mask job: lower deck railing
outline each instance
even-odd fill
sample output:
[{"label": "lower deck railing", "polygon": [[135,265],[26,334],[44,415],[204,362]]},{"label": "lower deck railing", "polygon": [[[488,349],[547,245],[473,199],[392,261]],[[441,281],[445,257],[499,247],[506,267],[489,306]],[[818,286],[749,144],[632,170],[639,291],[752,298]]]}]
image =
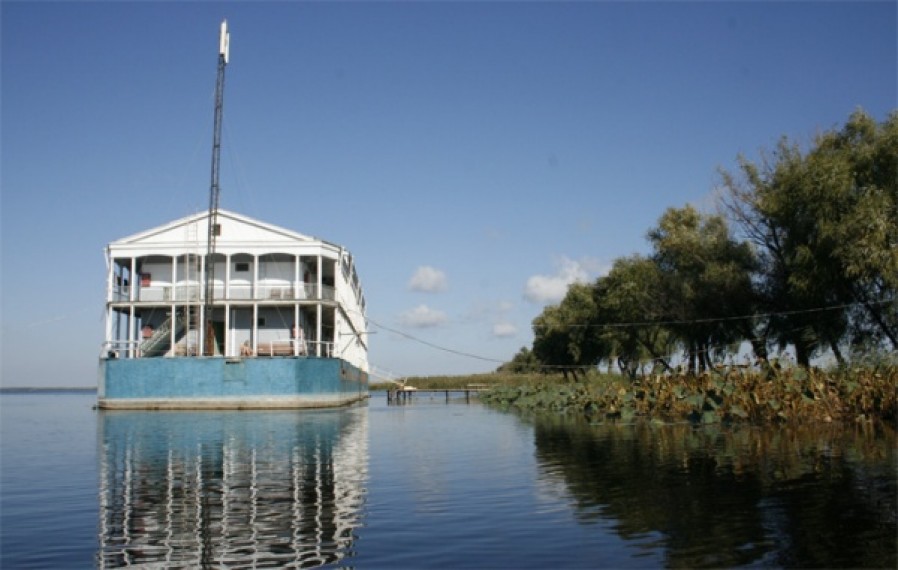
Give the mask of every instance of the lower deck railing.
[{"label": "lower deck railing", "polygon": [[[245,358],[268,357],[317,357],[330,358],[334,356],[334,343],[329,341],[274,340],[270,341],[258,342],[254,351],[252,346],[248,341],[241,346],[238,355],[215,355],[221,357],[238,357]],[[108,341],[103,343],[101,353],[101,358],[152,358],[144,355],[140,349],[140,341]],[[199,355],[196,343],[181,342],[176,344],[173,350],[168,351],[164,357],[193,357]]]}]

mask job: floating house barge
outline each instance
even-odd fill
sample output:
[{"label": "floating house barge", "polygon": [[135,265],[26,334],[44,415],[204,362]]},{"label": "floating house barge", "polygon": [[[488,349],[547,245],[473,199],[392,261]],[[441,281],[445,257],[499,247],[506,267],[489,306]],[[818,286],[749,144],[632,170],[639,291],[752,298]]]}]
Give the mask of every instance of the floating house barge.
[{"label": "floating house barge", "polygon": [[106,329],[99,369],[98,406],[109,409],[248,409],[322,407],[346,405],[368,397],[368,375],[365,301],[351,255],[342,247],[227,211],[218,209],[214,229],[216,249],[210,258],[206,241],[211,217],[206,211],[114,242],[107,246]]}]

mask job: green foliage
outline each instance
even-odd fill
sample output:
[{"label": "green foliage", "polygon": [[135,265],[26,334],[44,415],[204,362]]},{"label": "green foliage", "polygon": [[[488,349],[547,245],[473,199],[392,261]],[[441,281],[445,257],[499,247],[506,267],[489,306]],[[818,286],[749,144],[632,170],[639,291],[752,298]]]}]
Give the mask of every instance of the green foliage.
[{"label": "green foliage", "polygon": [[634,378],[641,364],[653,358],[662,359],[668,355],[672,347],[671,338],[667,329],[652,322],[662,321],[663,277],[658,266],[650,259],[638,256],[617,259],[607,276],[598,279],[594,286],[596,312],[589,323],[601,341],[599,355],[601,359],[608,361],[616,360],[621,371]]},{"label": "green foliage", "polygon": [[[841,343],[873,349],[886,343],[898,349],[898,164],[898,113],[894,113],[881,126],[860,110],[853,114],[843,129],[821,134],[810,151],[803,154],[797,146],[783,138],[774,152],[759,164],[740,159],[741,176],[723,172],[727,210],[761,255],[761,270],[759,274],[761,313],[779,313],[771,318],[768,326],[781,345],[794,344],[799,364],[806,366],[816,351],[829,347],[842,363]],[[814,311],[822,307],[843,307],[839,310]]]},{"label": "green foliage", "polygon": [[[821,133],[807,153],[785,138],[756,164],[740,157],[737,173],[722,172],[724,216],[702,214],[691,207],[668,209],[648,233],[652,255],[618,258],[609,273],[590,284],[573,284],[560,304],[547,307],[533,321],[534,341],[531,353],[522,352],[500,370],[527,371],[540,367],[574,377],[603,364],[615,364],[633,380],[651,364],[654,372],[670,371],[669,357],[680,350],[690,372],[713,371],[741,342],[750,341],[757,362],[769,370],[768,349],[794,347],[797,364],[807,368],[815,355],[829,349],[841,365],[868,360],[870,355],[898,351],[898,111],[881,124],[857,110],[842,129]],[[738,240],[731,231],[728,220],[740,231]]]},{"label": "green foliage", "polygon": [[691,206],[680,209],[668,209],[660,219],[658,227],[649,232],[649,238],[654,248],[653,260],[660,273],[662,293],[657,300],[663,311],[661,319],[684,349],[690,371],[711,369],[715,348],[720,352],[744,338],[751,329],[742,321],[732,319],[753,313],[755,297],[751,277],[757,263],[753,251],[746,242],[740,243],[731,238],[726,220],[720,216],[703,216]]},{"label": "green foliage", "polygon": [[540,363],[561,372],[567,379],[569,372],[576,381],[578,373],[596,364],[603,348],[600,338],[593,328],[584,325],[597,313],[591,285],[575,283],[569,287],[566,295],[560,304],[547,307],[533,322],[534,339],[533,354]]},{"label": "green foliage", "polygon": [[891,366],[880,370],[857,370],[849,372],[824,373],[819,371],[790,370],[773,378],[763,374],[733,370],[721,375],[654,375],[639,383],[630,383],[614,377],[595,377],[580,383],[499,386],[482,395],[480,399],[489,404],[529,411],[546,411],[585,414],[598,420],[633,421],[639,419],[668,422],[687,421],[704,424],[726,422],[770,423],[775,422],[805,423],[843,421],[880,421],[894,426],[898,420],[898,367]]},{"label": "green foliage", "polygon": [[534,353],[526,347],[522,347],[510,362],[502,364],[496,371],[498,373],[506,373],[517,374],[538,372],[541,370],[539,361]]}]

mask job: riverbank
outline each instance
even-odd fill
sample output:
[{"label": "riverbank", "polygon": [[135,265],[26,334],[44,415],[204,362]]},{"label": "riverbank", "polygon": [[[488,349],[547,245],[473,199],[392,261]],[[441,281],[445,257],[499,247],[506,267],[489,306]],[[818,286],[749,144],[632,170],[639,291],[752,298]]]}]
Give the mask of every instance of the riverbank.
[{"label": "riverbank", "polygon": [[[405,383],[418,389],[441,390],[463,390],[474,384],[488,388],[479,396],[483,402],[496,407],[531,412],[583,414],[597,421],[617,421],[628,422],[643,420],[663,422],[722,423],[806,423],[848,421],[881,421],[896,427],[898,422],[898,366],[838,371],[805,370],[800,368],[782,370],[771,374],[739,369],[700,375],[651,375],[632,381],[624,376],[594,373],[587,374],[586,380],[574,383],[564,381],[561,375],[496,373],[462,376],[409,377]],[[392,389],[396,384],[371,384],[371,391]]]},{"label": "riverbank", "polygon": [[629,422],[641,419],[664,422],[686,421],[705,424],[742,422],[753,423],[803,423],[845,421],[881,421],[894,426],[898,423],[898,366],[880,369],[827,372],[796,368],[769,374],[738,370],[704,375],[652,375],[632,382],[624,377],[609,375],[589,375],[586,381],[574,383],[544,382],[512,386],[498,386],[481,396],[482,401],[501,408],[513,408],[525,411],[545,411],[583,414],[599,421],[607,420]]}]

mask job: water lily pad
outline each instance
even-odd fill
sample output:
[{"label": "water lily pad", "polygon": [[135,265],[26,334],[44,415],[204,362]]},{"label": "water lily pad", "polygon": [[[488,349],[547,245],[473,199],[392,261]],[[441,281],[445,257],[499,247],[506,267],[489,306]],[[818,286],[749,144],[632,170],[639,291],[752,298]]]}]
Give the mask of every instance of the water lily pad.
[{"label": "water lily pad", "polygon": [[749,416],[747,412],[739,405],[732,405],[729,410],[732,415],[742,419],[747,419]]},{"label": "water lily pad", "polygon": [[720,418],[716,412],[712,411],[704,411],[701,417],[702,424],[711,424],[720,422]]},{"label": "water lily pad", "polygon": [[703,394],[696,394],[687,398],[686,397],[686,402],[690,404],[696,408],[700,408],[704,405],[705,398]]}]

